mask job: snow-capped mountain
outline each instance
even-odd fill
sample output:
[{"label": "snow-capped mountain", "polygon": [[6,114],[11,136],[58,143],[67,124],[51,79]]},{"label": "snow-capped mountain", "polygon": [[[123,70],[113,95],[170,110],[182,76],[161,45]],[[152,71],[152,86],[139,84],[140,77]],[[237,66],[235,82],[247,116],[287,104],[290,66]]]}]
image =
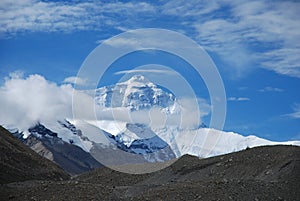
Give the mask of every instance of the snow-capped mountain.
[{"label": "snow-capped mountain", "polygon": [[[172,158],[174,153],[177,158],[187,153],[201,157],[213,156],[240,150],[255,146],[279,144],[287,144],[300,145],[300,141],[280,142],[273,142],[253,136],[246,137],[232,132],[226,132],[208,128],[202,123],[192,129],[183,129],[177,125],[166,125],[160,128],[152,127],[151,125],[135,124],[120,121],[102,120],[90,122],[83,126],[78,125],[81,130],[87,125],[91,125],[103,131],[118,144],[118,147],[124,150],[140,154],[154,153],[168,145],[173,153],[158,160],[164,160]],[[154,107],[159,108],[163,114],[169,116],[180,113],[181,106],[174,95],[168,92],[151,82],[145,77],[137,74],[130,79],[112,86],[108,86],[97,89],[95,95],[95,102],[99,105],[108,108],[129,108],[131,112],[140,111],[148,111]],[[149,146],[149,143],[155,146]],[[138,151],[135,147],[139,147]]]},{"label": "snow-capped mountain", "polygon": [[141,75],[137,75],[124,82],[122,82],[112,86],[103,87],[96,90],[96,94],[95,99],[96,103],[102,106],[107,107],[128,107],[133,111],[145,109],[149,109],[156,106],[166,108],[174,104],[175,98],[173,94],[164,91],[156,85],[148,80],[148,79]]},{"label": "snow-capped mountain", "polygon": [[[200,157],[208,157],[232,152],[256,146],[282,144],[300,145],[300,141],[278,142],[273,142],[253,136],[246,137],[232,132],[226,132],[208,128],[200,122],[194,128],[184,128],[175,124],[169,124],[162,122],[161,126],[145,122],[131,122],[120,119],[111,119],[99,118],[94,120],[88,119],[58,119],[54,121],[35,122],[37,123],[22,132],[28,138],[32,137],[43,142],[47,150],[37,146],[34,140],[30,145],[37,147],[37,150],[42,150],[50,158],[58,151],[50,146],[56,147],[60,144],[76,146],[86,153],[93,153],[98,152],[107,155],[103,156],[96,155],[99,158],[113,158],[116,149],[129,153],[141,156],[137,162],[152,161],[150,162],[164,161],[179,157],[185,154],[194,155]],[[146,116],[152,112],[153,108],[159,112],[154,117],[159,119],[158,123],[161,123],[161,119],[166,121],[174,115],[178,115],[183,107],[173,94],[158,86],[151,82],[143,76],[137,75],[126,81],[112,86],[107,86],[99,88],[94,91],[86,91],[82,92],[89,96],[94,100],[95,108],[100,110],[99,113],[106,110],[114,109],[123,110],[131,114],[138,113],[141,117]],[[16,132],[17,129],[13,130],[11,128],[18,128],[17,122],[16,125],[9,128],[13,132],[20,137],[20,132]]]}]

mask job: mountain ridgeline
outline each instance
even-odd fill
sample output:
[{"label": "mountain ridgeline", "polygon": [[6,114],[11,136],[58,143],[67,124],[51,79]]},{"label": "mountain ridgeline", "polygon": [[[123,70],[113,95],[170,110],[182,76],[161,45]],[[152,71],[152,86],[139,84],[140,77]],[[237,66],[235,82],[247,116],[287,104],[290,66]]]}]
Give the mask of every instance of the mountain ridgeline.
[{"label": "mountain ridgeline", "polygon": [[[17,121],[15,125],[10,125],[10,131],[24,143],[41,155],[48,159],[53,161],[73,176],[100,167],[104,164],[109,165],[124,165],[132,163],[152,163],[168,161],[175,159],[187,154],[196,156],[201,158],[205,158],[243,150],[249,147],[268,145],[284,144],[289,145],[300,145],[300,141],[274,142],[253,136],[246,137],[236,133],[222,131],[206,127],[203,123],[199,122],[199,124],[193,128],[183,128],[176,124],[162,124],[159,128],[157,125],[133,122],[127,122],[124,120],[99,118],[94,121],[86,119],[69,119],[68,118],[37,122],[34,126],[29,126],[27,130],[19,130]],[[143,76],[137,75],[128,80],[111,86],[107,86],[91,91],[84,91],[94,102],[95,108],[100,110],[99,114],[108,110],[118,111],[122,111],[129,114],[140,113],[144,115],[150,114],[154,107],[160,115],[165,117],[166,121],[181,113],[181,111],[184,107],[174,95],[153,83]],[[125,153],[133,154],[133,157],[120,157],[120,153]]]}]

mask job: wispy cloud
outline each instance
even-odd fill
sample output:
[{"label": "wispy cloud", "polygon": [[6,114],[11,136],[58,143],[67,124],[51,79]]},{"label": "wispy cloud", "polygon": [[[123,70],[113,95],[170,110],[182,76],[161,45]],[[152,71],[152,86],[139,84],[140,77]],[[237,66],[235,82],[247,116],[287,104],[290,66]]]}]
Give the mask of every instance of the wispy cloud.
[{"label": "wispy cloud", "polygon": [[243,97],[230,97],[229,96],[228,101],[249,101],[250,99],[251,98]]},{"label": "wispy cloud", "polygon": [[[197,40],[205,49],[215,53],[225,62],[225,68],[234,70],[235,76],[241,76],[258,67],[264,68],[274,71],[279,74],[300,78],[300,42],[300,18],[297,16],[300,9],[300,2],[290,1],[276,1],[271,4],[264,0],[235,2],[224,0],[209,1],[197,0],[188,2],[181,0],[175,0],[173,1],[162,1],[162,3],[153,5],[156,15],[152,22],[157,23],[158,20],[163,19],[167,16],[174,18],[179,26],[174,26],[178,31],[185,30],[185,34]],[[118,41],[126,43],[134,41]]]},{"label": "wispy cloud", "polygon": [[[170,38],[170,35],[165,34],[161,34],[158,38],[157,36],[157,32],[154,31],[150,32],[152,31],[142,30],[144,31],[136,32],[132,32],[127,34],[126,37],[120,37],[114,38],[111,40],[97,41],[99,42],[103,42],[103,44],[117,48],[126,48],[145,49],[149,49],[144,51],[155,53],[155,50],[150,50],[152,46],[153,47],[161,47],[161,48],[165,47],[169,47],[178,48],[178,44],[183,41],[176,41],[172,38]],[[189,46],[184,47],[188,49]],[[186,44],[181,44],[184,45],[188,45]]]},{"label": "wispy cloud", "polygon": [[114,75],[127,74],[143,73],[153,73],[158,74],[156,73],[162,74],[166,74],[171,75],[175,74],[175,72],[170,70],[166,70],[154,69],[136,69],[134,70],[129,70],[119,71],[113,74],[116,74]]},{"label": "wispy cloud", "polygon": [[238,90],[242,90],[241,91],[249,89],[247,88],[249,87],[241,86],[243,87],[238,87]]},{"label": "wispy cloud", "polygon": [[[221,6],[219,12],[215,12],[213,16],[221,16],[219,17],[203,17],[197,22],[192,22],[198,33],[198,40],[208,49],[218,54],[225,61],[227,61],[228,65],[235,68],[238,73],[242,74],[255,66],[259,66],[276,72],[280,74],[296,77],[300,77],[300,55],[299,51],[300,47],[299,43],[300,37],[300,27],[296,24],[300,24],[300,20],[297,14],[300,8],[300,2],[291,1],[277,1],[271,4],[266,1],[261,0],[259,1],[241,1],[233,3],[226,1],[217,1]],[[222,15],[220,12],[226,13]]]},{"label": "wispy cloud", "polygon": [[65,78],[63,82],[66,83],[75,84],[80,86],[84,86],[88,85],[88,84],[87,80],[79,77],[73,76]]},{"label": "wispy cloud", "polygon": [[191,1],[179,0],[174,0],[176,1],[166,1],[166,2],[162,7],[162,13],[168,15],[179,15],[186,17],[197,17],[201,15],[209,14],[217,10],[220,6],[216,1],[195,0]]},{"label": "wispy cloud", "polygon": [[295,103],[297,104],[294,104],[293,108],[292,108],[294,112],[293,112],[289,114],[285,115],[286,116],[296,119],[300,119],[300,103]]},{"label": "wispy cloud", "polygon": [[[143,2],[123,2],[125,3],[119,2],[105,3],[98,1],[91,1],[83,2],[73,1],[69,2],[65,1],[49,2],[34,0],[18,0],[14,1],[4,0],[0,2],[1,15],[0,16],[0,33],[14,33],[22,31],[36,31],[53,32],[58,31],[67,32],[81,30],[99,30],[106,26],[112,26],[119,27],[119,15],[126,15],[129,20],[133,13],[134,14],[144,13],[145,14],[154,12],[154,8],[150,4]],[[113,14],[115,18],[110,17]]]},{"label": "wispy cloud", "polygon": [[283,92],[284,90],[280,88],[272,87],[268,86],[264,88],[259,90],[259,92]]},{"label": "wispy cloud", "polygon": [[[215,53],[225,62],[224,68],[234,69],[236,76],[242,75],[246,72],[259,67],[271,70],[279,74],[300,78],[300,20],[299,16],[300,2],[296,1],[275,1],[271,3],[265,0],[247,1],[234,1],[224,0],[206,1],[202,0],[188,1],[179,0],[151,2],[127,2],[115,1],[111,2],[89,1],[85,2],[77,1],[60,1],[18,0],[14,1],[2,0],[0,4],[0,34],[13,34],[24,31],[29,32],[69,32],[81,30],[95,30],[106,31],[110,29],[124,30],[147,27],[153,27],[170,28],[174,30],[182,31],[186,34],[199,42],[205,49]],[[116,41],[120,44],[140,46],[132,41]],[[163,22],[171,20],[177,22],[170,25]]]}]

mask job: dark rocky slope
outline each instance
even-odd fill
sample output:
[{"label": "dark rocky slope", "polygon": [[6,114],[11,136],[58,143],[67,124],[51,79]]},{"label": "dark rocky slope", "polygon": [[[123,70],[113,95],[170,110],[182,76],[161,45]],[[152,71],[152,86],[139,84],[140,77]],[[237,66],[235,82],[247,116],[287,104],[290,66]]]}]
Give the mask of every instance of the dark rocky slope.
[{"label": "dark rocky slope", "polygon": [[[20,169],[22,174],[29,174],[28,179],[22,179],[18,182],[0,185],[0,196],[2,200],[119,200],[298,200],[300,196],[300,147],[292,146],[264,146],[245,150],[238,152],[206,159],[201,159],[191,156],[184,156],[168,167],[157,172],[140,175],[131,175],[119,172],[103,167],[87,173],[74,177],[70,180],[54,181],[50,181],[48,176],[36,177],[30,177],[31,171],[24,169]],[[16,155],[10,156],[9,160],[2,160],[2,157],[9,157],[2,153],[1,158],[1,163],[6,164],[1,170],[1,172],[13,167],[17,168],[19,163],[28,165],[26,161]],[[2,178],[6,180],[10,178],[9,174],[2,174]],[[20,145],[10,144],[11,149],[16,149]],[[45,180],[31,180],[43,178]],[[20,177],[14,176],[15,180]]]},{"label": "dark rocky slope", "polygon": [[61,180],[68,179],[69,175],[65,172],[58,166],[52,162],[39,155],[32,150],[10,134],[7,130],[0,126],[0,183],[2,184],[17,181],[34,180]]},{"label": "dark rocky slope", "polygon": [[99,169],[82,175],[75,179],[81,182],[111,185],[115,196],[124,200],[130,199],[135,200],[238,200],[297,200],[300,196],[300,147],[292,146],[264,146],[250,149],[238,152],[206,159],[202,159],[192,156],[184,156],[170,166],[160,171],[154,173],[143,175],[128,175],[112,171]]}]

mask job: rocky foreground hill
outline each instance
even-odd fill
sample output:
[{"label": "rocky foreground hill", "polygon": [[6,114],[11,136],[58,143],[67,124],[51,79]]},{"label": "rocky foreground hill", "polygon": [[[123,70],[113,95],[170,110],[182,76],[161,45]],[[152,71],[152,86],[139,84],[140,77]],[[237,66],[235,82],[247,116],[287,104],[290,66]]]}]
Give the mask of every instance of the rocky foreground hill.
[{"label": "rocky foreground hill", "polygon": [[8,183],[18,181],[22,181],[39,179],[50,180],[62,180],[67,179],[71,176],[57,165],[51,161],[46,159],[38,154],[27,146],[14,137],[6,130],[0,126],[0,175],[0,184]]},{"label": "rocky foreground hill", "polygon": [[205,159],[200,159],[196,157],[185,155],[168,167],[157,172],[140,175],[131,175],[114,171],[104,167],[76,176],[72,178],[55,164],[48,160],[43,158],[14,138],[5,130],[5,129],[0,128],[0,160],[1,166],[0,181],[0,200],[298,200],[300,196],[300,146],[269,146],[253,148],[234,153]]}]

